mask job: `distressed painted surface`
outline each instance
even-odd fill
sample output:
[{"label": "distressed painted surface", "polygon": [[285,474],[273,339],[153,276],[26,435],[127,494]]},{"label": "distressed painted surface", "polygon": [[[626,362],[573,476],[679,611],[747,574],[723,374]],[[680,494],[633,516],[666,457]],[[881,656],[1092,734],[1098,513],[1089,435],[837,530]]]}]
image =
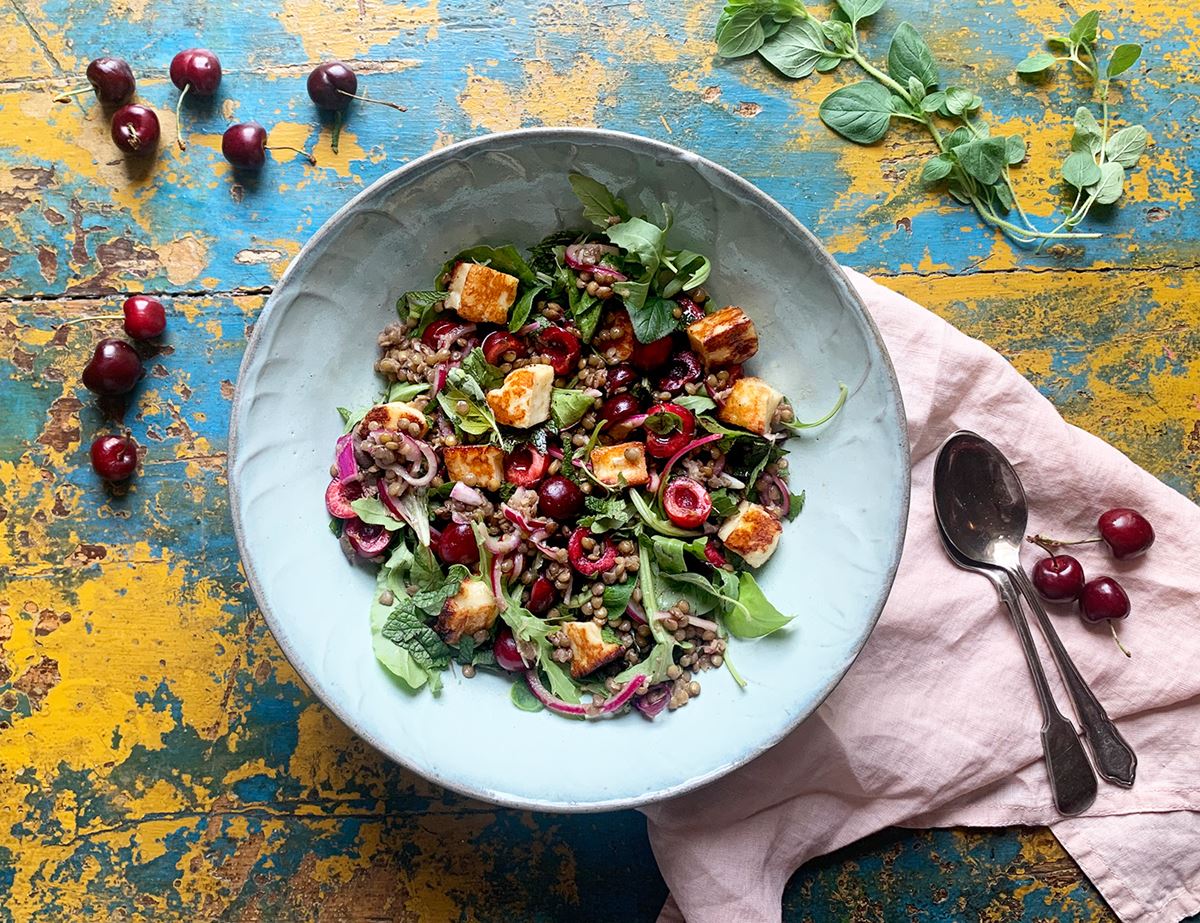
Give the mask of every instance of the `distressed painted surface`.
[{"label": "distressed painted surface", "polygon": [[[381,761],[315,702],[273,644],[243,582],[229,523],[223,470],[230,395],[248,330],[268,291],[307,235],[355,191],[398,164],[458,138],[530,124],[605,125],[675,141],[724,163],[763,186],[821,235],[844,261],[883,279],[999,348],[1076,422],[1108,438],[1186,494],[1200,491],[1200,281],[1194,151],[1198,10],[1171,0],[1099,3],[1124,40],[1143,40],[1151,68],[1119,96],[1118,115],[1145,122],[1154,141],[1124,206],[1101,218],[1108,237],[1082,251],[1022,254],[917,185],[924,140],[900,130],[884,146],[857,150],[831,137],[816,121],[816,105],[836,80],[786,84],[752,62],[719,62],[708,39],[719,2],[484,2],[480,0],[234,0],[230,2],[7,0],[0,13],[0,449],[0,920],[118,919],[343,920],[651,919],[664,895],[638,814],[559,818],[501,811],[442,792]],[[887,833],[803,869],[785,897],[787,920],[1107,919],[1103,903],[1046,832]],[[1061,151],[1081,88],[1066,78],[1037,89],[1010,80],[1011,67],[1062,15],[1054,0],[893,1],[870,36],[884,35],[904,16],[922,24],[936,51],[1028,136],[1035,160],[1016,179],[1049,213],[1051,152]],[[112,306],[111,293],[135,288],[171,294],[171,331],[122,417],[146,451],[142,473],[127,492],[107,494],[86,466],[86,444],[120,407],[101,408],[77,382],[80,369],[104,325],[55,331],[58,322]],[[116,154],[96,105],[51,103],[51,90],[73,84],[89,59],[103,52],[127,56],[163,123],[164,143],[155,162],[131,167]],[[404,115],[377,106],[355,109],[337,157],[302,88],[309,65],[331,55],[354,60],[369,93],[408,105]],[[193,144],[185,154],[173,147],[175,91],[163,73],[173,51],[199,43],[219,51],[227,72],[217,101],[185,108]],[[219,154],[219,131],[234,117],[262,120],[278,143],[317,145],[318,167],[281,152],[254,185],[235,183]]]}]

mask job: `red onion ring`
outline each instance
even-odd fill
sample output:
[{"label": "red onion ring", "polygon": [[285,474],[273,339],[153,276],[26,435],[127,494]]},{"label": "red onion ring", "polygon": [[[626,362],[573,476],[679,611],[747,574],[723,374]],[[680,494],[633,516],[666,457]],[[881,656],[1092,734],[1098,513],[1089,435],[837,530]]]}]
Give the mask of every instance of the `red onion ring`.
[{"label": "red onion ring", "polygon": [[353,439],[351,435],[347,434],[342,436],[337,440],[335,450],[336,463],[340,479],[344,481],[348,478],[355,476],[358,472],[358,468],[354,453]]},{"label": "red onion ring", "polygon": [[507,534],[504,538],[500,538],[490,535],[485,541],[485,545],[490,552],[499,558],[507,555],[513,552],[520,545],[521,537],[517,532],[512,532]]},{"label": "red onion ring", "polygon": [[407,434],[401,433],[402,438],[406,446],[417,450],[424,456],[427,466],[425,472],[419,476],[410,474],[403,469],[399,469],[400,476],[411,485],[418,488],[428,486],[436,475],[438,468],[438,460],[433,448],[423,441],[415,439]]},{"label": "red onion ring", "polygon": [[634,621],[640,624],[647,624],[647,620],[644,612],[640,606],[631,599],[627,605],[626,614]]},{"label": "red onion ring", "polygon": [[672,694],[671,683],[665,682],[650,687],[646,694],[638,697],[634,702],[634,706],[645,718],[652,719],[662,712],[668,704]]},{"label": "red onion ring", "polygon": [[477,490],[458,480],[454,485],[449,494],[450,498],[466,505],[475,507],[483,505],[487,499]]},{"label": "red onion ring", "polygon": [[458,339],[472,333],[477,329],[475,323],[466,323],[451,328],[437,338],[438,350],[446,350]]},{"label": "red onion ring", "polygon": [[545,688],[538,677],[536,668],[532,668],[524,674],[527,685],[536,698],[548,709],[557,713],[575,717],[587,717],[587,712],[585,706],[567,702],[555,696]]},{"label": "red onion ring", "polygon": [[[660,472],[660,493],[667,483],[669,474],[674,464],[682,457],[695,449],[723,438],[721,434],[710,434],[690,442],[670,457]],[[660,503],[662,498],[659,496]]]},{"label": "red onion ring", "polygon": [[549,526],[548,522],[538,519],[531,519],[507,504],[501,504],[501,511],[506,518],[527,534],[531,534],[537,531],[544,531]]}]

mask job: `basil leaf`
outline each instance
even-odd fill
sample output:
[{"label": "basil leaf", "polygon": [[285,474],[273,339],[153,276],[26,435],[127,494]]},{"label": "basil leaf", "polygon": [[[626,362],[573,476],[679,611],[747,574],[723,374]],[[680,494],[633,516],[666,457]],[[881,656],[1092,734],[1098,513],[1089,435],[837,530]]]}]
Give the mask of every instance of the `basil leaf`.
[{"label": "basil leaf", "polygon": [[813,19],[806,17],[791,20],[759,48],[759,54],[771,65],[786,76],[793,78],[807,77],[814,71],[820,59],[831,51],[825,40],[825,36],[819,24]]},{"label": "basil leaf", "polygon": [[739,576],[737,604],[723,617],[725,626],[733,636],[740,638],[756,638],[768,635],[784,627],[792,621],[793,617],[784,615],[765,597],[754,578],[749,572],[743,571]]},{"label": "basil leaf", "polygon": [[1142,54],[1142,47],[1137,44],[1127,44],[1119,44],[1113,51],[1108,62],[1108,76],[1112,78],[1126,71],[1135,64]]},{"label": "basil leaf", "polygon": [[1016,66],[1015,73],[1023,75],[1030,75],[1041,74],[1054,67],[1057,62],[1055,56],[1045,52],[1038,52],[1030,55]]},{"label": "basil leaf", "polygon": [[1097,203],[1103,205],[1111,204],[1117,201],[1123,193],[1125,177],[1125,169],[1121,164],[1113,162],[1107,162],[1099,166],[1101,175],[1099,181],[1088,187],[1089,194],[1094,195]]},{"label": "basil leaf", "polygon": [[1091,155],[1083,152],[1077,152],[1068,156],[1064,162],[1062,169],[1062,176],[1065,182],[1079,189],[1083,189],[1088,186],[1099,181],[1101,177],[1101,170]]},{"label": "basil leaf", "polygon": [[642,307],[628,310],[635,337],[638,342],[645,344],[662,338],[677,329],[678,323],[673,313],[676,306],[675,302],[655,296],[650,296]]},{"label": "basil leaf", "polygon": [[717,49],[718,54],[724,57],[739,57],[752,53],[761,47],[765,39],[765,35],[758,11],[751,7],[743,7],[734,11],[730,16],[723,15],[718,23],[716,31]]},{"label": "basil leaf", "polygon": [[891,119],[890,94],[885,88],[874,82],[864,81],[838,89],[825,98],[820,106],[819,115],[826,125],[849,140],[858,143],[867,144],[880,140],[887,132]]},{"label": "basil leaf", "polygon": [[1135,166],[1143,153],[1147,144],[1147,133],[1143,126],[1137,125],[1123,128],[1110,137],[1104,149],[1107,160],[1120,164],[1123,168],[1131,168]]},{"label": "basil leaf", "polygon": [[551,418],[559,429],[565,429],[576,424],[591,408],[595,399],[584,391],[558,388],[552,389],[551,404]]},{"label": "basil leaf", "polygon": [[905,84],[910,76],[914,76],[928,89],[935,87],[939,81],[938,69],[928,46],[914,27],[906,22],[900,25],[893,37],[888,51],[887,66],[889,74],[901,84]]},{"label": "basil leaf", "polygon": [[849,20],[852,26],[856,26],[861,19],[874,14],[882,8],[884,0],[837,0],[837,5]]},{"label": "basil leaf", "polygon": [[544,284],[540,283],[526,289],[522,296],[513,307],[508,326],[509,331],[515,332],[525,325],[531,313],[535,298],[548,287]]},{"label": "basil leaf", "polygon": [[1072,27],[1067,37],[1072,45],[1086,44],[1091,45],[1096,41],[1100,12],[1095,9],[1084,14]]},{"label": "basil leaf", "polygon": [[999,179],[1007,162],[1007,148],[1002,138],[981,138],[953,148],[953,152],[960,166],[971,176],[986,185],[991,185]]},{"label": "basil leaf", "polygon": [[480,245],[462,251],[443,266],[442,274],[451,271],[454,265],[460,262],[472,262],[486,265],[493,269],[516,277],[521,282],[528,285],[536,284],[537,280],[536,276],[517,249],[512,244],[497,248],[485,245]]},{"label": "basil leaf", "polygon": [[583,174],[573,172],[568,175],[568,180],[575,194],[583,206],[583,217],[602,230],[608,229],[610,217],[629,218],[629,213],[626,204],[601,183]]}]

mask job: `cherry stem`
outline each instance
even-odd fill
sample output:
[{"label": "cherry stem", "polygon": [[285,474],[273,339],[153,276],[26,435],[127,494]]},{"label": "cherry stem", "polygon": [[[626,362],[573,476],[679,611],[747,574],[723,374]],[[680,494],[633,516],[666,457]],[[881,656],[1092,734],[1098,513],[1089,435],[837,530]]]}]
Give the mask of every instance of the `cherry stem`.
[{"label": "cherry stem", "polygon": [[66,321],[56,325],[60,328],[76,324],[81,323],[99,320],[124,320],[124,314],[109,314],[107,315],[96,315],[86,316]]},{"label": "cherry stem", "polygon": [[181,108],[184,100],[191,86],[189,82],[183,88],[177,101],[176,112],[177,145],[181,151],[187,149],[187,144],[185,140],[185,134],[181,117]]},{"label": "cherry stem", "polygon": [[1042,548],[1046,553],[1050,555],[1052,561],[1057,561],[1057,556],[1052,545],[1043,540],[1042,536],[1033,536],[1028,539],[1031,543]]},{"label": "cherry stem", "polygon": [[333,129],[331,135],[331,148],[334,154],[338,154],[338,144],[343,123],[343,118],[341,110],[335,112]]},{"label": "cherry stem", "polygon": [[1117,635],[1115,623],[1114,621],[1110,619],[1109,623],[1113,638],[1116,644],[1121,651],[1127,658],[1131,658],[1131,654],[1124,646]]},{"label": "cherry stem", "polygon": [[407,107],[387,101],[379,100],[362,95],[353,94],[338,88],[337,92],[345,96],[362,101],[372,103],[389,107],[401,112],[407,112]]},{"label": "cherry stem", "polygon": [[1041,547],[1049,552],[1051,548],[1059,548],[1063,547],[1102,542],[1100,537],[1079,540],[1067,541],[1059,540],[1038,534],[1033,536],[1027,536],[1027,541]]},{"label": "cherry stem", "polygon": [[54,102],[69,102],[72,97],[84,94],[94,89],[89,83],[88,85],[77,88],[73,90],[65,91],[54,97]]},{"label": "cherry stem", "polygon": [[264,150],[288,150],[299,154],[307,158],[311,165],[316,166],[317,162],[315,156],[302,149],[286,145],[267,145]]}]

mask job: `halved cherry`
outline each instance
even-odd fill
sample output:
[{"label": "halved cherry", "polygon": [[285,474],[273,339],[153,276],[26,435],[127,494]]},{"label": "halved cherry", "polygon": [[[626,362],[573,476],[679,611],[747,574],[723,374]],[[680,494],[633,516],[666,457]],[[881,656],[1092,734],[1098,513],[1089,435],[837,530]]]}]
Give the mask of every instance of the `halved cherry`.
[{"label": "halved cherry", "polygon": [[580,340],[576,334],[562,327],[550,326],[541,331],[539,338],[539,346],[542,352],[548,355],[556,375],[562,376],[570,374],[576,370],[581,351]]},{"label": "halved cherry", "polygon": [[726,566],[727,560],[723,552],[717,543],[719,541],[714,537],[710,537],[704,548],[705,557],[712,566],[720,568]]},{"label": "halved cherry", "polygon": [[682,313],[681,319],[684,324],[691,324],[703,319],[706,315],[704,309],[693,300],[684,296],[680,296],[675,300],[681,309]]},{"label": "halved cherry", "polygon": [[671,480],[666,488],[663,499],[664,510],[669,518],[674,524],[683,528],[696,528],[706,520],[712,508],[711,498],[707,490],[697,481],[689,477],[678,477]]},{"label": "halved cherry", "polygon": [[363,494],[363,484],[357,480],[341,480],[333,479],[328,486],[325,495],[327,510],[331,516],[344,520],[352,520],[357,518],[357,514],[350,505],[353,501],[361,498]]},{"label": "halved cherry", "polygon": [[647,432],[646,443],[647,452],[652,456],[658,458],[669,458],[682,449],[692,440],[695,432],[695,416],[690,410],[678,404],[672,403],[660,403],[650,408],[644,423]]},{"label": "halved cherry", "polygon": [[622,363],[611,367],[607,371],[605,383],[606,389],[612,392],[616,392],[627,389],[636,383],[640,377],[639,373],[630,365]]},{"label": "halved cherry", "polygon": [[634,366],[644,371],[653,370],[665,364],[671,356],[673,345],[673,338],[669,335],[646,344],[636,343],[630,360]]},{"label": "halved cherry", "polygon": [[522,658],[516,641],[510,628],[505,625],[500,628],[494,642],[494,653],[498,667],[510,672],[524,672],[527,668]]},{"label": "halved cherry", "polygon": [[[571,566],[582,575],[590,577],[606,572],[616,564],[617,549],[610,536],[594,537],[589,528],[580,526],[572,534],[568,543],[568,555]],[[583,545],[583,541],[588,538],[593,538],[598,544],[602,541],[603,545],[597,558],[590,558]]]},{"label": "halved cherry", "polygon": [[660,390],[672,392],[682,391],[688,383],[698,381],[702,374],[702,366],[699,358],[696,353],[689,350],[680,350],[672,356],[666,370],[660,378],[658,384]]},{"label": "halved cherry", "polygon": [[557,592],[553,583],[544,576],[538,576],[531,586],[527,605],[528,610],[536,615],[543,614],[551,609],[557,600]]},{"label": "halved cherry", "polygon": [[421,337],[421,341],[431,349],[437,349],[441,337],[462,323],[456,319],[443,317],[433,320],[426,328]]},{"label": "halved cherry", "polygon": [[498,365],[505,361],[504,355],[509,352],[514,353],[513,358],[522,358],[528,355],[528,349],[525,343],[513,334],[506,331],[497,330],[487,335],[482,342],[482,348],[486,361],[492,365]]},{"label": "halved cherry", "polygon": [[516,448],[505,457],[503,464],[504,473],[506,480],[520,487],[529,487],[540,481],[545,474],[548,466],[548,457],[527,443]]}]

